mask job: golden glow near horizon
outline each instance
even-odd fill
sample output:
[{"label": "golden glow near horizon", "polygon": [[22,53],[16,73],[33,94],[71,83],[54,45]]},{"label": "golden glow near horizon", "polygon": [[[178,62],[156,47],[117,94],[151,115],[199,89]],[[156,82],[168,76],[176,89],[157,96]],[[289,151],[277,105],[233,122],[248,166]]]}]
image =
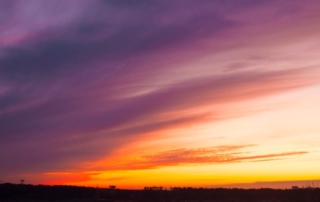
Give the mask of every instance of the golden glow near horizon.
[{"label": "golden glow near horizon", "polygon": [[[307,92],[314,93],[320,90],[320,86],[291,93],[287,93],[282,99],[277,96],[271,97],[253,102],[244,103],[239,106],[249,110],[240,109],[238,113],[244,113],[244,116],[239,115],[229,118],[218,120],[208,118],[204,122],[171,128],[148,134],[142,136],[141,140],[128,145],[117,152],[113,156],[97,163],[97,167],[105,168],[90,176],[90,180],[81,182],[65,182],[70,184],[108,186],[108,184],[115,184],[121,188],[142,188],[146,186],[162,186],[166,187],[183,186],[208,187],[223,186],[230,184],[239,184],[234,186],[246,187],[246,183],[263,182],[292,181],[315,180],[320,178],[317,171],[320,166],[318,146],[318,132],[320,128],[316,120],[311,117],[320,117],[320,111],[316,109],[320,97],[315,96],[308,100],[304,100],[302,95]],[[230,162],[221,162],[216,159],[202,160],[197,153],[193,153],[192,149],[207,149],[226,145],[231,146],[244,146],[244,148],[234,149],[230,148],[220,152],[211,151],[203,154],[209,156],[213,155],[227,158],[231,158]],[[162,162],[152,159],[146,160],[144,156],[153,155],[165,156]],[[258,110],[264,102],[275,103],[274,107]],[[180,150],[187,149],[181,153],[172,153],[167,156],[161,152]],[[290,183],[278,183],[273,187],[290,187]],[[181,155],[186,155],[188,159],[180,159]],[[261,186],[252,184],[252,188]],[[264,184],[272,187],[272,184]],[[303,118],[310,117],[310,119]]]},{"label": "golden glow near horizon", "polygon": [[[253,86],[249,83],[234,89],[215,92],[219,94],[225,95],[221,98],[214,93],[209,96],[202,96],[208,100],[194,100],[200,104],[185,110],[176,111],[156,117],[160,120],[174,119],[182,114],[191,117],[189,122],[140,134],[140,138],[128,143],[103,160],[89,163],[89,168],[95,174],[88,174],[84,181],[65,181],[69,184],[107,186],[114,183],[121,188],[142,188],[146,186],[162,186],[166,187],[181,186],[211,187],[238,184],[237,186],[264,186],[251,184],[255,182],[299,181],[320,179],[320,174],[316,171],[320,168],[319,153],[319,137],[320,125],[317,117],[320,117],[320,109],[318,105],[320,98],[320,85],[310,85],[310,83],[317,83],[318,79],[311,73],[285,81],[280,80],[260,81],[260,86]],[[305,64],[312,67],[319,64],[319,58],[306,53],[298,53],[302,55],[291,63],[288,59],[268,60],[259,64],[261,70],[270,66],[280,71],[297,66],[297,61],[305,56],[310,62]],[[291,183],[276,183],[273,187],[288,187]],[[190,67],[190,72],[196,67],[202,68],[203,63],[201,62]],[[205,62],[214,63],[217,59],[219,65],[220,58]],[[251,63],[248,67],[256,68],[256,63]],[[305,45],[299,44],[299,49],[306,49]],[[292,57],[288,52],[288,57]],[[196,77],[204,76],[200,74]],[[317,72],[317,68],[313,70]],[[265,186],[273,186],[269,184]]]}]

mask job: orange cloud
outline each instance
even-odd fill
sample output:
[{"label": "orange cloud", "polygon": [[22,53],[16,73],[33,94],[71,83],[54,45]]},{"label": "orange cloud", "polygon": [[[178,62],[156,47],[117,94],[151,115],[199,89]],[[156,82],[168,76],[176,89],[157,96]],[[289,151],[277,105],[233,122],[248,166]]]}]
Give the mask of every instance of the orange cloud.
[{"label": "orange cloud", "polygon": [[111,170],[115,169],[120,170],[133,170],[152,169],[162,167],[182,165],[214,164],[217,163],[232,163],[248,161],[253,162],[262,161],[266,161],[279,160],[278,157],[282,157],[307,154],[309,152],[303,151],[299,151],[276,153],[260,155],[244,155],[249,152],[244,152],[238,151],[248,147],[257,146],[255,145],[232,145],[230,146],[222,146],[205,148],[189,149],[184,148],[162,152],[155,154],[142,156],[139,160],[127,162],[121,165],[109,167],[107,169]]}]

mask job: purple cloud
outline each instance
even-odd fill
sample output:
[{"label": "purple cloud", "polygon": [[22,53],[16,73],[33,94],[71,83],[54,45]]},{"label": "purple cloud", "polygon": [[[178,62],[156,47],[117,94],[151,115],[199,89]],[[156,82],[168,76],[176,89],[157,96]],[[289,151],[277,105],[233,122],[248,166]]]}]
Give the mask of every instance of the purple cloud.
[{"label": "purple cloud", "polygon": [[[203,73],[200,77],[187,76],[182,81],[174,78],[172,83],[161,81],[154,87],[148,85],[159,75],[171,77],[169,64],[177,64],[177,69],[183,71],[183,62],[200,55],[224,53],[233,50],[248,40],[247,37],[255,34],[256,27],[260,27],[263,22],[267,24],[277,19],[281,22],[294,23],[284,20],[289,16],[297,16],[306,21],[309,19],[302,1],[293,5],[279,4],[275,1],[190,1],[135,1],[89,1],[45,2],[41,0],[24,1],[23,0],[1,1],[0,12],[0,65],[0,160],[5,166],[0,166],[0,172],[7,176],[2,179],[10,179],[13,173],[54,171],[74,168],[83,161],[93,161],[108,155],[115,149],[145,133],[160,130],[164,128],[211,119],[218,119],[221,115],[212,112],[166,117],[165,114],[208,104],[231,103],[295,89],[317,83],[316,68],[299,66],[285,70],[247,69],[248,62],[235,61],[230,57],[231,64],[225,66],[212,64],[212,72],[217,69],[232,70],[220,75]],[[258,11],[269,14],[264,17]],[[307,79],[301,79],[301,75],[305,75]]]}]

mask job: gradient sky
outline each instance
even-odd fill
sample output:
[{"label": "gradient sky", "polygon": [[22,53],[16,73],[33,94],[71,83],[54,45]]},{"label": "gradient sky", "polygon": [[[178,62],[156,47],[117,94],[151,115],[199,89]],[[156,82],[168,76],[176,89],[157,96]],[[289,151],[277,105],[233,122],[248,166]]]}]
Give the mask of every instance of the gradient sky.
[{"label": "gradient sky", "polygon": [[145,186],[244,187],[290,187],[294,185],[304,186],[316,183],[320,175],[320,2],[316,0],[167,0],[160,1],[146,0],[65,0],[61,1],[39,0],[0,0],[0,181],[17,183],[24,178],[26,183],[41,184],[66,184],[92,186],[107,186],[113,184],[120,188],[141,188]]}]

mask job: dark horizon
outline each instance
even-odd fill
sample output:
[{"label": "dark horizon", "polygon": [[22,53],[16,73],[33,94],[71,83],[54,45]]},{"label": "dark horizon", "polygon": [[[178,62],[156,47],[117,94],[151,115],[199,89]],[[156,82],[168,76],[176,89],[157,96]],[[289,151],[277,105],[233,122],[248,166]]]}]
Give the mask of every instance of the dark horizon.
[{"label": "dark horizon", "polygon": [[135,201],[139,202],[143,201],[148,202],[163,201],[161,202],[188,201],[220,201],[220,202],[237,200],[244,201],[259,201],[263,200],[268,201],[294,202],[315,201],[320,201],[320,188],[288,189],[271,189],[267,188],[253,189],[232,188],[234,189],[220,188],[203,188],[181,187],[174,187],[171,189],[164,189],[161,187],[149,187],[141,190],[125,189],[118,189],[114,187],[109,188],[89,187],[66,185],[40,185],[14,184],[7,183],[3,184],[0,184],[0,200],[3,201],[63,201],[110,201],[108,202],[125,201],[131,202]]}]

